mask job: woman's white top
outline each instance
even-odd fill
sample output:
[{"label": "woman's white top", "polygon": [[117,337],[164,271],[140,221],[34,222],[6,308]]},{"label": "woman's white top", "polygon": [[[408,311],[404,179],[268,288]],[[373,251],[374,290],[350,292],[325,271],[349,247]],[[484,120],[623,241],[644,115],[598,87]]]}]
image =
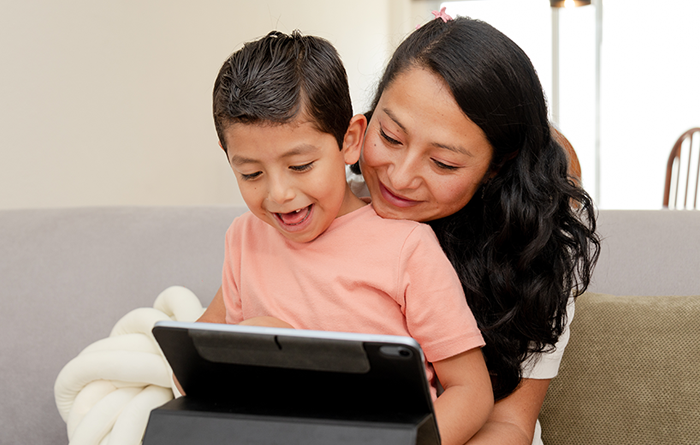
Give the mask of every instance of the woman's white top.
[{"label": "woman's white top", "polygon": [[[522,366],[523,367],[522,374],[523,378],[537,379],[551,379],[557,376],[562,357],[570,336],[569,326],[574,316],[575,310],[574,300],[572,297],[567,304],[567,310],[566,324],[562,333],[554,347],[551,351],[533,354],[527,357]],[[358,197],[369,197],[369,192],[361,175],[356,175],[346,168],[346,178],[351,189]],[[542,445],[541,434],[541,427],[538,419],[532,445]]]}]

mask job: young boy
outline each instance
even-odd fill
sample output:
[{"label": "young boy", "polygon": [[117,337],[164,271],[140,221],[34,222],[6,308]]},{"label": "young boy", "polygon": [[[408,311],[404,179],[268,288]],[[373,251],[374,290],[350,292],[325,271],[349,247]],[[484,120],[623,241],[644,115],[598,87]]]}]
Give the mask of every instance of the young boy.
[{"label": "young boy", "polygon": [[345,178],[345,165],[355,163],[359,157],[367,124],[364,115],[353,116],[346,74],[336,50],[326,41],[317,37],[272,32],[264,38],[246,44],[223,64],[214,86],[213,107],[216,130],[250,212],[234,220],[226,235],[222,289],[199,321],[212,322],[270,324],[306,329],[372,333],[411,336],[419,342],[428,361],[426,372],[436,398],[434,371],[445,389],[434,405],[443,443],[463,443],[483,425],[493,406],[490,381],[480,349],[485,344],[467,304],[458,278],[429,226],[411,221],[381,219],[367,203],[352,194]]}]

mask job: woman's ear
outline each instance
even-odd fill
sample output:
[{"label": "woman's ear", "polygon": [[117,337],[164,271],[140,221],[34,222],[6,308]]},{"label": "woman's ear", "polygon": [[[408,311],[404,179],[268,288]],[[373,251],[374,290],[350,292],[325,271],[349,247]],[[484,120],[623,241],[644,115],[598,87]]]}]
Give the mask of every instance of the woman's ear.
[{"label": "woman's ear", "polygon": [[359,159],[363,145],[367,124],[367,120],[365,116],[361,114],[358,114],[352,117],[344,137],[342,150],[344,157],[345,163],[349,165],[356,163]]}]

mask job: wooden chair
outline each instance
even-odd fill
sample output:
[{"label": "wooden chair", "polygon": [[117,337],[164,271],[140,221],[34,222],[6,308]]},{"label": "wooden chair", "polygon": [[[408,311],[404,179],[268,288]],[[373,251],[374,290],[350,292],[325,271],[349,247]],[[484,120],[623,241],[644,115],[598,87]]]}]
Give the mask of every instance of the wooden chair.
[{"label": "wooden chair", "polygon": [[581,170],[581,166],[576,153],[572,145],[568,140],[557,128],[552,125],[551,128],[552,135],[554,140],[565,149],[569,162],[569,176],[578,182],[579,186],[581,183],[582,174]]},{"label": "wooden chair", "polygon": [[[700,127],[695,127],[687,131],[680,136],[674,145],[668,158],[663,201],[663,208],[669,208],[671,195],[673,195],[673,200],[672,207],[676,209],[697,209],[698,201],[698,186],[700,182],[700,156],[697,154],[693,157],[693,139],[696,134],[700,140]],[[679,191],[684,191],[682,206],[678,202]],[[688,201],[689,193],[692,200],[692,208]],[[696,162],[698,167],[691,168]],[[681,148],[686,146],[687,150]],[[696,143],[696,148],[700,149]],[[692,188],[694,179],[694,188]]]}]

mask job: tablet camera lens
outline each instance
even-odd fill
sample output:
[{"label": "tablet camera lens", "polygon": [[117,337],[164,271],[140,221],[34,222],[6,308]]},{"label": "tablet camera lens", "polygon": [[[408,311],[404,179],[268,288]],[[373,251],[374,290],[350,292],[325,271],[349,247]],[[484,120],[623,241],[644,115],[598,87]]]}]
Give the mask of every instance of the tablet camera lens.
[{"label": "tablet camera lens", "polygon": [[386,345],[380,347],[380,352],[384,355],[395,358],[407,358],[412,357],[413,353],[410,349],[402,346],[392,346]]}]

